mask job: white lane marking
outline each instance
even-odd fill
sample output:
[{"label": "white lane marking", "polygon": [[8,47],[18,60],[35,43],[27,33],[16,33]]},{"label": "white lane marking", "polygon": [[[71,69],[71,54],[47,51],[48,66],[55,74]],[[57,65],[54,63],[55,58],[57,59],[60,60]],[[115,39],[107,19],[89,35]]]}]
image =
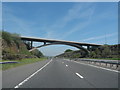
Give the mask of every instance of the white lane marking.
[{"label": "white lane marking", "polygon": [[76,73],[77,76],[81,78],[85,78],[83,76],[78,73]]},{"label": "white lane marking", "polygon": [[13,88],[18,88],[27,81],[40,71],[44,68],[51,62],[52,62],[52,58],[50,61],[41,68],[35,72],[27,78],[20,83]]},{"label": "white lane marking", "polygon": [[68,67],[68,65],[65,66]]},{"label": "white lane marking", "polygon": [[64,63],[63,61],[62,63]]},{"label": "white lane marking", "polygon": [[[93,65],[89,64],[81,63],[82,62],[73,61],[71,60],[71,62],[74,62],[80,64],[91,66],[97,68],[105,70],[111,71],[115,72],[120,73],[120,71],[110,69],[106,68]],[[66,61],[70,61],[70,60],[66,60]]]}]

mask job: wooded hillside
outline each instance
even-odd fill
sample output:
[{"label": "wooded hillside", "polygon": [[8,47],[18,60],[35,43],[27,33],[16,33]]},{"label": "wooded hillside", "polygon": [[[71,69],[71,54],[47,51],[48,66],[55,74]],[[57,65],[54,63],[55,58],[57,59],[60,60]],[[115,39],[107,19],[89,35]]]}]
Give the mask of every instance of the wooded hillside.
[{"label": "wooded hillside", "polygon": [[[83,58],[119,58],[120,50],[119,52],[118,47],[120,47],[120,45],[105,45],[101,46],[95,49],[90,49],[90,51],[89,55],[87,55]],[[56,57],[62,57],[77,58],[81,58],[85,52],[81,50],[75,51],[67,50],[62,54],[61,54]],[[67,51],[69,52],[66,52]]]}]

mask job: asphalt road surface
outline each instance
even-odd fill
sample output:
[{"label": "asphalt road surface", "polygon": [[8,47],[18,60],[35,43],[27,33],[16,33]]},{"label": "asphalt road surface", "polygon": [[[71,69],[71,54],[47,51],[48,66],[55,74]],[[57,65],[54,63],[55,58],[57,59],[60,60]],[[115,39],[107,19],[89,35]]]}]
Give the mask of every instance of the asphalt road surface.
[{"label": "asphalt road surface", "polygon": [[2,76],[2,84],[3,88],[118,88],[118,73],[120,73],[113,70],[112,70],[96,67],[91,66],[88,64],[79,63],[72,61],[64,59],[52,59],[48,60],[42,61],[36,63],[23,66],[3,71]]}]

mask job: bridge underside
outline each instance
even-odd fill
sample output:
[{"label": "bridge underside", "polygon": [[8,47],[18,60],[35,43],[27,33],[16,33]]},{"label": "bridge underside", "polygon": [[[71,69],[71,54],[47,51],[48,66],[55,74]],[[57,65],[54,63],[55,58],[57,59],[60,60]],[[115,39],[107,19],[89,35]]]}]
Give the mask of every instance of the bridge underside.
[{"label": "bridge underside", "polygon": [[[95,48],[101,45],[92,44],[80,43],[67,41],[63,41],[57,40],[59,41],[55,40],[51,40],[43,39],[39,39],[31,38],[21,37],[21,38],[24,42],[27,46],[28,44],[25,43],[28,43],[29,41],[29,45],[28,47],[30,48],[28,48],[30,52],[38,48],[39,48],[50,45],[57,45],[62,44],[63,45],[67,45],[78,48],[79,49],[84,51],[85,53],[84,57],[85,56],[88,55],[90,50],[92,49],[90,48]],[[38,47],[33,47],[33,42],[43,42],[43,45],[37,46]],[[84,48],[85,45],[87,48]]]},{"label": "bridge underside", "polygon": [[[30,42],[30,47],[28,48],[29,50],[29,52],[31,52],[36,49],[39,48],[51,45],[66,45],[78,48],[79,49],[84,51],[86,53],[81,57],[85,57],[87,54],[88,56],[91,48],[91,46],[87,46],[87,48],[84,48],[83,46],[75,44],[67,43],[56,42],[52,43],[48,43],[44,42],[44,44],[36,47],[33,47],[33,41]],[[96,48],[95,45],[94,47]]]},{"label": "bridge underside", "polygon": [[57,43],[50,43],[41,45],[33,48],[29,50],[30,52],[38,48],[39,48],[51,45],[58,45],[62,44],[63,45],[67,45],[75,47],[81,50],[85,51],[85,55],[84,56],[89,54],[89,51],[81,46],[75,44],[63,43],[55,42]]}]

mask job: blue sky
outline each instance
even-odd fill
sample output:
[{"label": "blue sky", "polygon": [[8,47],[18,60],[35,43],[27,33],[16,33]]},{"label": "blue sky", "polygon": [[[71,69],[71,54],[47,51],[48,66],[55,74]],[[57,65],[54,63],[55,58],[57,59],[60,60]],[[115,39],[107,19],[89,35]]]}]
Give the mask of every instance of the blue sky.
[{"label": "blue sky", "polygon": [[[106,43],[111,45],[112,44],[117,44],[118,42],[118,3],[116,2],[70,2],[25,2],[18,2],[10,3],[4,2],[2,5],[3,23],[4,29],[9,32],[22,34],[20,35],[23,36],[38,37],[42,38],[55,39],[72,41],[89,43],[104,44],[105,44],[105,37],[106,39]],[[51,46],[40,48],[40,49],[46,56],[50,55],[50,56],[59,54],[69,48],[75,50],[76,50],[76,48],[68,46],[62,45],[53,45],[55,46]],[[33,45],[38,45],[41,43],[36,43]]]}]

